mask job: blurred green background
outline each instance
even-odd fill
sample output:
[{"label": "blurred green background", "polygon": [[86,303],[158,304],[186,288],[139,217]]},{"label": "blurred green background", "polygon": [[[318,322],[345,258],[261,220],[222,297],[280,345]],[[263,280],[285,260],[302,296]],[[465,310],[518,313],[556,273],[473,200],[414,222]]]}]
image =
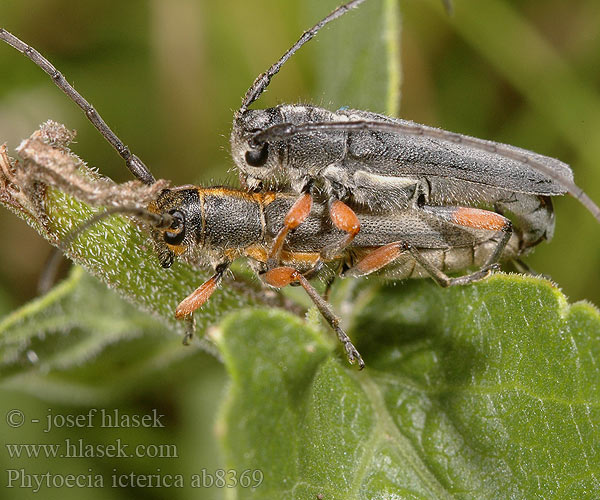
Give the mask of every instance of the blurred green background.
[{"label": "blurred green background", "polygon": [[[216,2],[205,0],[87,0],[3,0],[1,24],[46,55],[97,109],[125,143],[149,165],[155,176],[170,179],[176,184],[237,182],[229,152],[228,140],[232,116],[248,86],[314,21],[338,4],[339,0],[321,1],[310,17],[297,0],[223,0]],[[455,14],[448,18],[438,0],[406,0],[400,3],[402,15],[402,86],[399,116],[454,131],[513,144],[561,159],[573,166],[576,182],[600,203],[600,3],[596,0],[455,0]],[[11,150],[48,117],[78,131],[75,152],[105,174],[120,182],[130,178],[121,160],[78,110],[32,62],[5,45],[0,45],[0,142],[7,142]],[[103,403],[132,409],[159,408],[171,416],[173,439],[185,442],[198,467],[218,467],[219,461],[210,425],[226,378],[218,362],[199,351],[177,362],[178,371],[157,369],[141,376],[137,386],[112,395]],[[551,276],[572,300],[588,299],[600,305],[600,226],[575,200],[556,199],[557,226],[554,242],[540,245],[526,261],[537,271]],[[0,262],[0,313],[7,312],[35,296],[36,282],[51,248],[19,218],[2,209],[0,213]],[[362,107],[340,95],[325,95],[315,74],[310,43],[282,71],[259,102],[261,108],[283,102],[310,102],[335,109],[341,106]],[[5,404],[45,415],[48,402],[20,391],[0,394]],[[335,23],[311,44],[335,35]],[[88,498],[105,498],[101,491],[87,490]],[[118,498],[134,497],[133,491],[114,491]],[[222,491],[205,492],[204,498],[220,498]],[[190,431],[204,429],[201,439]],[[360,20],[360,10],[351,14]]]}]

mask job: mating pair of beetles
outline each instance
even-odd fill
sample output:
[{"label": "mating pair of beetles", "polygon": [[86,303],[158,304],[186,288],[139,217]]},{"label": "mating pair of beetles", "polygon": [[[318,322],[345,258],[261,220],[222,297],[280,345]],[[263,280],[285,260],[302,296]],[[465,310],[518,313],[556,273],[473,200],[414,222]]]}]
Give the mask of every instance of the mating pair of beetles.
[{"label": "mating pair of beetles", "polygon": [[[432,277],[441,286],[467,284],[485,277],[503,260],[515,259],[540,242],[553,236],[554,222],[551,196],[573,194],[600,222],[600,209],[573,181],[572,169],[561,161],[512,146],[487,141],[365,111],[351,110],[331,111],[313,106],[281,105],[267,109],[250,109],[286,61],[324,26],[366,0],[354,0],[340,6],[305,33],[268,71],[259,76],[245,95],[240,109],[235,113],[230,147],[244,189],[186,186],[163,190],[143,212],[123,206],[122,213],[134,213],[153,226],[151,233],[160,264],[168,269],[176,258],[214,266],[214,275],[182,301],[176,309],[176,318],[189,320],[217,289],[225,273],[235,258],[246,257],[259,277],[273,288],[294,284],[302,286],[342,342],[350,363],[365,364],[328,303],[308,281],[315,277],[380,275],[390,278]],[[84,111],[93,124],[120,154],[135,177],[149,186],[156,181],[146,166],[119,139],[89,104],[42,55],[2,28],[0,38],[30,58]],[[446,275],[472,267],[478,270],[452,279]]]}]

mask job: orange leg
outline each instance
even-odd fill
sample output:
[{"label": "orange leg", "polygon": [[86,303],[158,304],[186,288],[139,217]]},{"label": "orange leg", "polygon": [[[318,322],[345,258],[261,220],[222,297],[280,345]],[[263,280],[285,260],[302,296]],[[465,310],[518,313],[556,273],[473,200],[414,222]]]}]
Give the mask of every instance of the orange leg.
[{"label": "orange leg", "polygon": [[474,229],[491,230],[497,231],[501,236],[495,249],[481,269],[470,274],[454,278],[450,278],[441,270],[434,266],[422,256],[418,249],[408,248],[415,259],[430,275],[440,286],[444,287],[469,284],[487,277],[492,271],[499,268],[498,261],[512,234],[512,226],[511,221],[498,213],[486,210],[468,207],[444,207],[424,206],[421,210],[457,225]]},{"label": "orange leg", "polygon": [[287,235],[289,231],[296,228],[309,216],[312,206],[312,197],[309,192],[299,198],[289,210],[284,219],[284,225],[278,233],[270,250],[267,261],[267,268],[273,268],[279,263],[281,251]]},{"label": "orange leg", "polygon": [[208,301],[211,296],[217,289],[222,279],[223,275],[229,266],[229,262],[217,265],[215,274],[182,301],[180,302],[175,311],[175,317],[178,319],[188,320],[188,325],[187,330],[183,340],[184,345],[188,345],[193,335],[193,313]]},{"label": "orange leg", "polygon": [[[332,259],[351,243],[360,230],[360,223],[358,218],[354,211],[347,205],[339,200],[334,200],[330,205],[329,212],[332,223],[339,229],[347,233],[347,236],[342,240],[324,248],[320,253],[324,260],[328,260]],[[299,198],[289,210],[284,219],[284,225],[277,235],[269,253],[267,264],[268,269],[274,268],[280,261],[280,255],[286,238],[289,231],[296,228],[309,216],[312,206],[312,197],[309,192]]]},{"label": "orange leg", "polygon": [[486,210],[468,207],[440,207],[424,206],[423,210],[442,219],[464,227],[475,229],[492,230],[497,232],[501,236],[497,246],[486,262],[481,272],[488,268],[487,275],[491,269],[498,268],[497,263],[512,234],[512,224],[510,220],[498,213]]},{"label": "orange leg", "polygon": [[330,217],[334,225],[339,229],[347,233],[347,236],[339,242],[324,248],[321,252],[322,257],[326,260],[333,258],[349,245],[355,237],[360,231],[360,222],[355,212],[346,204],[339,200],[335,200],[329,205]]},{"label": "orange leg", "polygon": [[[347,233],[346,237],[339,241],[329,245],[323,248],[320,253],[320,258],[312,269],[303,275],[310,279],[318,274],[323,262],[334,259],[339,256],[342,252],[353,240],[360,231],[360,222],[355,212],[346,204],[339,200],[335,200],[330,204],[329,211],[330,219],[337,228]],[[331,282],[326,289],[326,294],[328,295]]]},{"label": "orange leg", "polygon": [[391,263],[403,253],[409,251],[414,258],[440,286],[446,287],[456,285],[462,285],[483,279],[489,275],[491,271],[499,267],[497,263],[512,233],[512,226],[510,220],[497,213],[481,209],[465,207],[442,207],[424,206],[422,210],[454,224],[474,229],[491,230],[497,231],[501,237],[494,251],[480,270],[467,275],[454,278],[450,278],[441,270],[432,265],[417,249],[408,244],[400,242],[391,243],[375,249],[344,273],[344,276],[360,277],[376,271]]},{"label": "orange leg", "polygon": [[332,328],[336,333],[340,341],[344,346],[348,360],[352,364],[358,362],[359,369],[363,369],[365,365],[361,356],[352,343],[349,337],[339,325],[340,320],[333,312],[330,305],[321,297],[317,291],[299,271],[290,267],[277,267],[266,272],[262,277],[265,282],[273,287],[280,288],[294,283],[298,283],[304,288],[308,295]]},{"label": "orange leg", "polygon": [[343,277],[358,277],[366,275],[381,269],[395,260],[408,249],[408,245],[402,242],[394,242],[375,249],[369,253],[356,264],[352,267],[344,272]]},{"label": "orange leg", "polygon": [[[476,229],[482,229],[500,231],[505,231],[510,225],[510,221],[500,214],[486,210],[467,207],[451,207],[450,210],[445,211],[444,215],[439,217],[459,225]],[[430,213],[440,216],[440,212],[431,210]],[[439,207],[427,207],[427,209],[434,209]]]}]

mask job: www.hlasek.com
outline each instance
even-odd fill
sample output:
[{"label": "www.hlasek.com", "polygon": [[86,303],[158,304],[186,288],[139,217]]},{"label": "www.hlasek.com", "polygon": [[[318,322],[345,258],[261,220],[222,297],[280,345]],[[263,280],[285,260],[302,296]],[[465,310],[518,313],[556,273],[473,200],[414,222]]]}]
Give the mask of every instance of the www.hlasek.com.
[{"label": "www.hlasek.com", "polygon": [[172,474],[163,472],[158,467],[153,473],[143,474],[131,472],[123,473],[114,468],[110,474],[99,474],[89,468],[86,473],[76,474],[55,474],[50,472],[29,474],[23,469],[7,469],[7,488],[16,488],[29,489],[35,494],[45,489],[62,488],[102,488],[106,487],[117,488],[181,488],[185,487],[198,488],[258,488],[262,483],[264,476],[260,469],[250,469],[239,471],[232,469],[218,469],[211,471],[202,468],[199,473],[192,474],[187,477],[182,474]]},{"label": "www.hlasek.com", "polygon": [[75,439],[66,438],[62,443],[40,443],[36,444],[28,443],[6,443],[5,445],[9,458],[13,459],[26,458],[43,458],[47,459],[60,458],[179,458],[176,444],[146,444],[138,444],[133,446],[124,442],[119,438],[110,443],[87,443],[83,438]]}]

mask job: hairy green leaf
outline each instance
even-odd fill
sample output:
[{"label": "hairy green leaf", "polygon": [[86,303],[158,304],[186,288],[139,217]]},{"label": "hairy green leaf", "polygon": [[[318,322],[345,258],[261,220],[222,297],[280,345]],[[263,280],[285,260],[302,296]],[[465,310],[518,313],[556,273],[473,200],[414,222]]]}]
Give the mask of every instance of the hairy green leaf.
[{"label": "hairy green leaf", "polygon": [[254,490],[238,489],[238,498],[350,498],[594,498],[598,490],[600,398],[600,313],[586,302],[570,306],[557,287],[546,281],[514,275],[499,275],[473,286],[442,289],[424,282],[376,287],[348,286],[346,300],[355,305],[348,323],[368,366],[362,373],[346,369],[346,362],[331,355],[325,339],[311,327],[284,313],[269,311],[237,313],[224,321],[216,338],[233,381],[223,412],[225,445],[228,467],[262,469],[265,483]]},{"label": "hairy green leaf", "polygon": [[84,403],[97,404],[111,395],[125,392],[150,370],[155,370],[197,352],[197,346],[184,348],[172,335],[167,335],[171,329],[168,322],[139,311],[80,268],[74,268],[69,277],[48,293],[9,315],[0,324],[0,388],[21,390],[45,399],[80,405]]}]

